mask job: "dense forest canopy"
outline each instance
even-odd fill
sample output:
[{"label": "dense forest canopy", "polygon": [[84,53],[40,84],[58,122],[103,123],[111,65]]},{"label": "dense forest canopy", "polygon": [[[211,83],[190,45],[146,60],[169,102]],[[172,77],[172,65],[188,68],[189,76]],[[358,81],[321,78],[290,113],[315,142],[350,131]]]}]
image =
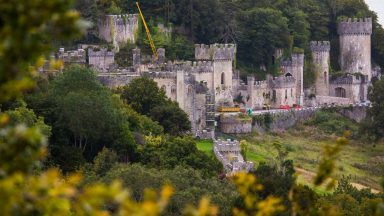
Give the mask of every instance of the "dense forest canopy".
[{"label": "dense forest canopy", "polygon": [[[373,17],[372,53],[373,63],[384,67],[384,46],[381,42],[384,38],[384,30],[378,22],[376,13],[370,10],[364,0],[176,0],[140,0],[141,7],[146,17],[152,24],[158,22],[173,26],[173,36],[187,39],[184,44],[203,43],[207,44],[214,43],[236,43],[238,47],[238,66],[241,71],[255,74],[260,76],[264,75],[266,71],[270,73],[277,73],[276,62],[272,60],[276,49],[284,48],[286,57],[292,52],[293,48],[299,48],[305,51],[307,60],[310,60],[309,42],[313,40],[330,40],[332,45],[331,58],[331,65],[334,72],[340,70],[338,59],[339,51],[337,28],[338,21],[343,17],[360,18]],[[111,13],[137,13],[137,9],[134,1],[112,0],[77,0],[76,7],[86,19],[96,22],[101,15]],[[178,47],[166,46],[173,58],[186,58],[191,57],[191,53],[176,53],[171,50]],[[307,83],[314,81],[310,69],[306,71]]]}]

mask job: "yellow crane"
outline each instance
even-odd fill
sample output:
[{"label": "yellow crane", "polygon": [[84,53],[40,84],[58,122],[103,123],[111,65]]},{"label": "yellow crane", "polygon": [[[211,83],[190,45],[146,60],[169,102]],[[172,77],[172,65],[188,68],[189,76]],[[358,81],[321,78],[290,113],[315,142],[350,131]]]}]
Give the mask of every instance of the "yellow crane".
[{"label": "yellow crane", "polygon": [[145,28],[146,32],[150,45],[152,51],[155,59],[156,61],[158,58],[158,56],[156,48],[150,33],[150,31],[148,27],[142,12],[138,2],[136,2],[137,7],[142,21]]}]

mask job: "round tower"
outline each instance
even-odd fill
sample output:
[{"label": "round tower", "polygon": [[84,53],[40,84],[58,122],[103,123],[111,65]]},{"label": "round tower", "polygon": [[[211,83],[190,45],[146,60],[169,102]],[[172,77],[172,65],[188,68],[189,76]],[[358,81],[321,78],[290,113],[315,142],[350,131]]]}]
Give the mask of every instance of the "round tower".
[{"label": "round tower", "polygon": [[372,23],[372,18],[357,19],[353,19],[349,18],[340,22],[338,28],[338,33],[340,37],[340,62],[342,71],[346,73],[360,73],[367,76],[369,82],[372,76],[371,67],[371,45]]},{"label": "round tower", "polygon": [[330,42],[328,41],[311,41],[310,46],[312,53],[313,62],[315,66],[316,80],[315,85],[315,89],[316,95],[323,96],[329,96],[329,73],[330,51]]}]

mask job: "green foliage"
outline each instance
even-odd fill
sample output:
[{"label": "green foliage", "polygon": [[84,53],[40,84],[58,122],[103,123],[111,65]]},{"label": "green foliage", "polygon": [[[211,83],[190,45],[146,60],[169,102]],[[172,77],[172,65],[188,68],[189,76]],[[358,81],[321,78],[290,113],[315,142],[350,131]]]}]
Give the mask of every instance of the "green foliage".
[{"label": "green foliage", "polygon": [[0,103],[20,95],[21,90],[25,90],[33,86],[33,82],[31,81],[30,77],[37,67],[40,67],[42,62],[41,57],[48,54],[50,50],[50,43],[41,43],[41,41],[51,41],[54,39],[68,39],[79,34],[81,28],[85,29],[86,26],[79,19],[79,13],[67,9],[71,6],[64,1],[53,1],[49,2],[36,0],[29,1],[17,0],[11,2],[2,0],[0,4],[0,19],[2,24],[0,28],[0,38],[4,41],[0,45]]},{"label": "green foliage", "polygon": [[314,125],[323,131],[330,134],[334,133],[335,134],[339,136],[344,135],[342,134],[346,131],[350,131],[352,137],[357,137],[359,128],[357,124],[358,123],[353,122],[353,121],[346,118],[336,112],[318,111],[317,111],[312,119],[305,123],[309,125]]},{"label": "green foliage", "polygon": [[146,77],[142,77],[133,80],[129,85],[125,86],[122,94],[122,98],[136,111],[144,115],[150,116],[153,120],[158,122],[164,129],[164,133],[165,132],[172,135],[179,135],[184,134],[190,130],[190,122],[187,115],[184,111],[180,109],[178,104],[168,99],[165,94],[164,90],[158,88],[157,84],[151,79]]},{"label": "green foliage", "polygon": [[374,141],[376,141],[384,137],[384,108],[383,110],[384,104],[384,80],[382,79],[374,83],[373,87],[370,88],[369,91],[368,97],[372,104],[372,106],[368,108],[367,115],[367,117],[363,123],[362,128],[363,133],[370,135]]},{"label": "green foliage", "polygon": [[218,206],[221,214],[227,215],[231,215],[231,208],[233,207],[238,195],[233,184],[227,180],[221,180],[214,177],[205,177],[197,170],[178,166],[172,169],[167,170],[150,168],[137,164],[131,165],[123,165],[121,164],[114,167],[102,178],[100,180],[106,183],[112,182],[115,179],[121,179],[124,186],[130,189],[133,198],[138,201],[142,201],[144,192],[148,188],[152,188],[156,190],[160,189],[163,184],[171,184],[174,188],[175,192],[171,199],[169,204],[164,213],[166,215],[182,215],[185,207],[188,204],[192,204],[197,205],[202,196],[207,196],[211,198],[212,203]]},{"label": "green foliage", "polygon": [[[80,155],[76,154],[70,155],[74,146],[89,162],[104,147],[106,146],[115,150],[119,153],[120,160],[125,161],[134,161],[136,145],[129,128],[130,118],[121,107],[123,103],[118,97],[114,97],[109,90],[98,81],[93,71],[84,67],[76,66],[72,66],[67,68],[63,73],[57,76],[39,91],[26,96],[26,101],[31,101],[30,106],[39,114],[44,116],[48,124],[52,126],[52,135],[50,142],[51,159],[62,168],[66,171],[75,169],[82,164]],[[69,158],[73,159],[79,158],[79,164],[73,161],[69,162]],[[67,165],[72,164],[76,166],[71,169]],[[141,121],[140,116],[137,116],[138,121]],[[142,125],[140,122],[136,125]]]},{"label": "green foliage", "polygon": [[156,145],[151,145],[149,142],[145,145],[140,147],[140,159],[141,163],[145,164],[152,167],[157,167],[167,169],[171,169],[179,165],[181,165],[195,169],[200,170],[205,175],[212,176],[219,173],[222,169],[222,165],[215,159],[208,156],[201,151],[197,150],[196,143],[193,139],[185,137],[186,138],[171,138],[167,140],[161,142]]},{"label": "green foliage", "polygon": [[163,105],[159,105],[152,109],[150,115],[153,120],[159,122],[159,124],[163,126],[166,133],[173,135],[182,135],[191,130],[191,124],[189,120],[188,116],[184,111],[180,109],[178,103],[170,101]]},{"label": "green foliage", "polygon": [[93,171],[98,175],[103,176],[117,164],[118,160],[118,156],[114,151],[110,150],[107,148],[103,148],[103,150],[99,152],[99,154],[94,158],[93,165]]},{"label": "green foliage", "polygon": [[336,168],[335,162],[339,156],[340,153],[343,147],[349,144],[348,139],[347,139],[349,135],[348,132],[345,132],[344,136],[337,139],[336,144],[332,146],[325,146],[324,149],[324,154],[322,159],[320,160],[317,174],[315,178],[314,179],[314,183],[317,187],[325,183],[327,184],[327,189],[330,190],[334,187],[336,182],[336,178],[333,176]]},{"label": "green foliage", "polygon": [[272,56],[274,55],[276,48],[287,48],[289,43],[288,19],[284,17],[280,11],[268,8],[255,8],[245,11],[241,14],[239,23],[240,23],[241,32],[238,51],[239,63],[243,62],[245,64],[252,65],[253,70],[257,70],[260,66],[265,65],[268,70],[272,63]]},{"label": "green foliage", "polygon": [[122,98],[136,111],[144,115],[149,115],[149,114],[153,108],[164,103],[166,101],[166,97],[165,92],[158,87],[156,83],[151,79],[146,77],[143,77],[132,80],[129,85],[125,86],[122,94]]}]

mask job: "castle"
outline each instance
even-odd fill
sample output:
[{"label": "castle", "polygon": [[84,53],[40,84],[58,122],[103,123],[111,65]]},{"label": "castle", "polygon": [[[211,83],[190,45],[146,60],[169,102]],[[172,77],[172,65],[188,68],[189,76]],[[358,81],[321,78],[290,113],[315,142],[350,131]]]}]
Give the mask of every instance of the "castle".
[{"label": "castle", "polygon": [[[237,48],[235,44],[229,44],[195,45],[195,62],[183,61],[167,62],[165,56],[166,50],[161,48],[157,51],[159,56],[157,60],[141,55],[140,49],[133,49],[132,66],[127,68],[119,68],[114,61],[114,52],[102,48],[86,47],[88,54],[87,56],[85,49],[65,52],[62,48],[56,56],[66,64],[75,63],[88,65],[96,70],[101,81],[106,85],[112,88],[125,85],[137,77],[146,76],[154,80],[170,99],[177,101],[179,105],[189,116],[192,126],[192,132],[198,137],[205,129],[214,126],[215,118],[215,111],[217,107],[234,107],[234,98],[240,98],[239,106],[256,110],[261,109],[266,106],[277,109],[283,106],[319,106],[328,104],[347,105],[363,102],[367,100],[367,91],[373,76],[371,61],[371,45],[372,23],[371,17],[365,19],[348,19],[339,23],[338,30],[340,37],[340,63],[343,74],[336,77],[330,74],[330,53],[331,47],[329,41],[312,41],[310,45],[316,78],[314,86],[309,89],[304,89],[304,62],[305,57],[303,53],[293,53],[289,59],[283,59],[278,54],[281,70],[280,76],[275,77],[268,75],[266,80],[257,80],[251,76],[247,77],[246,83],[240,79],[234,69]],[[109,15],[99,23],[100,37],[110,43],[121,45],[130,42],[134,42],[138,24],[137,15]]]}]

